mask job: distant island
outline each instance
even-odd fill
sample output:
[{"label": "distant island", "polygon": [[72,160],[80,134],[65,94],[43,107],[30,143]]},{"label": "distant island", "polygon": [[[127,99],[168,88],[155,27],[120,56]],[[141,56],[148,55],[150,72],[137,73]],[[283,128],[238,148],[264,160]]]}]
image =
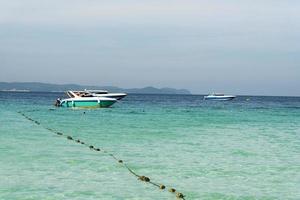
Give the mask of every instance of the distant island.
[{"label": "distant island", "polygon": [[111,92],[121,92],[141,94],[190,94],[192,93],[188,90],[184,89],[164,88],[147,87],[141,88],[133,88],[129,89],[116,87],[112,86],[93,86],[73,84],[53,84],[37,82],[0,82],[0,91],[4,91],[27,92],[31,91],[34,92],[63,92],[69,90],[78,90],[91,89],[95,90],[98,89],[102,89],[107,90]]}]

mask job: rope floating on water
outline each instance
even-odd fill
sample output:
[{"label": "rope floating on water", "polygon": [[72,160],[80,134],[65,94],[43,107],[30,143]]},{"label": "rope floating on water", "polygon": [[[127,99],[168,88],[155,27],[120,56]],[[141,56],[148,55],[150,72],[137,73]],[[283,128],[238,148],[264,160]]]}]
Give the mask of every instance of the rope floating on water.
[{"label": "rope floating on water", "polygon": [[[146,176],[137,174],[137,173],[132,170],[123,160],[119,159],[111,153],[108,152],[99,148],[94,147],[93,145],[89,145],[79,139],[75,139],[71,136],[58,131],[56,131],[48,127],[45,127],[41,125],[41,123],[35,120],[28,116],[24,113],[20,111],[18,113],[20,114],[27,119],[51,132],[59,136],[64,137],[67,139],[86,146],[91,150],[93,150],[97,152],[101,152],[106,154],[113,158],[115,160],[120,164],[124,166],[130,173],[138,178],[138,180],[143,181],[141,182],[149,183],[153,185],[162,190],[166,190],[166,186],[162,184],[157,184],[159,183],[152,182],[150,178]],[[168,190],[170,193],[174,193],[176,194],[176,198],[181,199],[186,199],[183,197],[185,197],[182,193],[175,191],[177,190],[173,188],[169,188]],[[37,111],[39,110],[30,110],[26,112],[32,112]]]}]

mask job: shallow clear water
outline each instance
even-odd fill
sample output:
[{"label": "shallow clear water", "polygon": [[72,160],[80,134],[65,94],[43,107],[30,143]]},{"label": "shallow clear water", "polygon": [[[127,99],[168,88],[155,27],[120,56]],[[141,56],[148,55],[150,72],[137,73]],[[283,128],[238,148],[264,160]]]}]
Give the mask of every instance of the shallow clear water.
[{"label": "shallow clear water", "polygon": [[[58,136],[43,128],[47,127],[66,133],[110,152],[123,160],[139,174],[148,176],[154,181],[176,189],[186,195],[187,199],[300,199],[300,98],[292,97],[241,97],[229,102],[204,101],[202,96],[182,95],[130,95],[109,109],[82,109],[56,108],[52,107],[53,101],[62,93],[18,93],[0,92],[0,199],[38,199],[175,199],[175,195],[140,181],[110,157],[105,154],[89,150],[88,148]],[[31,118],[41,122],[40,126],[24,118],[18,111],[22,111]]]}]

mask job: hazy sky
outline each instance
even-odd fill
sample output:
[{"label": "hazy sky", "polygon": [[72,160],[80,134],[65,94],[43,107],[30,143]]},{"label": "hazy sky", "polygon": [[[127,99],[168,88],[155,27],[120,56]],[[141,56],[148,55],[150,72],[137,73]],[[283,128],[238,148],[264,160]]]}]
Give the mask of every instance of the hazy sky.
[{"label": "hazy sky", "polygon": [[52,83],[72,83],[98,85],[110,85],[124,87],[142,87],[147,86],[185,88],[190,90],[194,93],[207,93],[212,91],[236,94],[300,95],[300,0],[294,0],[181,0],[28,0],[0,0],[0,81],[36,81]]}]

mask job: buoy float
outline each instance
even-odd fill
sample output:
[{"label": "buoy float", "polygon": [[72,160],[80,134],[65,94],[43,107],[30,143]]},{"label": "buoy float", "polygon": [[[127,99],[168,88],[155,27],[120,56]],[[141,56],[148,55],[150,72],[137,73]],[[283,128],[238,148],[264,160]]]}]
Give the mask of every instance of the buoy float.
[{"label": "buoy float", "polygon": [[184,195],[182,193],[178,192],[176,194],[177,199],[178,198],[184,198]]},{"label": "buoy float", "polygon": [[173,193],[177,191],[173,188],[171,188],[170,187],[169,192],[172,192]]},{"label": "buoy float", "polygon": [[140,175],[139,180],[147,182],[150,182],[150,178],[145,176],[141,176]]},{"label": "buoy float", "polygon": [[74,139],[70,136],[67,136],[67,139],[72,140]]},{"label": "buoy float", "polygon": [[160,185],[160,187],[159,188],[163,190],[164,188],[165,190],[165,185]]}]

